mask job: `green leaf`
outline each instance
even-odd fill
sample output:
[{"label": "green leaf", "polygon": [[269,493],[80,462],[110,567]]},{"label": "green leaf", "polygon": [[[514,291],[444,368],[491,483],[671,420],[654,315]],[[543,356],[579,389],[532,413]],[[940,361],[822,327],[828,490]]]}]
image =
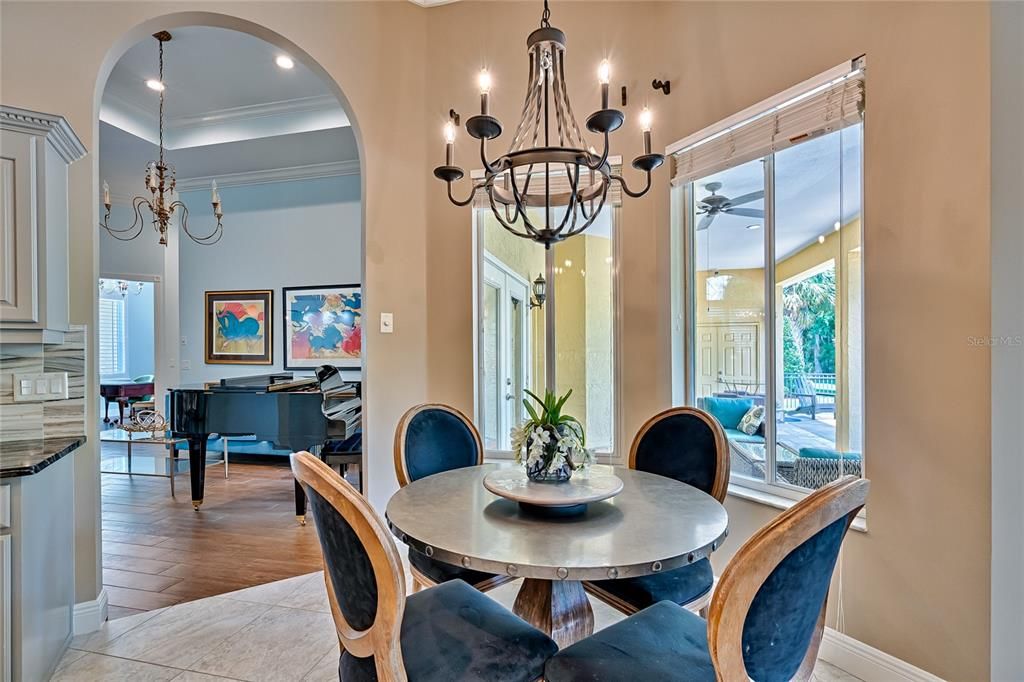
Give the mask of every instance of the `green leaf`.
[{"label": "green leaf", "polygon": [[539,418],[535,410],[531,404],[524,398],[523,404],[527,412],[530,416],[533,423],[538,425],[540,422]]}]

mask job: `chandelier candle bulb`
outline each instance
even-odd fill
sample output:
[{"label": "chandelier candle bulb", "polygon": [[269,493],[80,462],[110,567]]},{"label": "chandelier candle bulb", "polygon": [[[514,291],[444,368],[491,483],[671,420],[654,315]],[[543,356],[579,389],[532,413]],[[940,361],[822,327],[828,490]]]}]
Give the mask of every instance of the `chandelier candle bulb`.
[{"label": "chandelier candle bulb", "polygon": [[640,115],[640,120],[641,128],[643,133],[644,151],[645,154],[651,154],[651,135],[652,121],[653,117],[652,113],[648,108],[644,108]]},{"label": "chandelier candle bulb", "polygon": [[103,202],[105,206],[109,207],[111,203],[110,198],[110,192],[108,183],[105,180],[103,183]]},{"label": "chandelier candle bulb", "polygon": [[454,124],[450,121],[444,125],[443,134],[446,145],[446,165],[450,166],[453,165],[453,147],[456,133]]},{"label": "chandelier candle bulb", "polygon": [[221,202],[217,186],[216,180],[213,180],[211,186],[211,200],[214,205],[219,205]]},{"label": "chandelier candle bulb", "polygon": [[492,80],[489,73],[486,69],[482,69],[479,74],[478,78],[478,82],[481,98],[481,115],[485,116],[489,115],[489,96],[492,84]]},{"label": "chandelier candle bulb", "polygon": [[601,109],[609,109],[609,92],[611,69],[610,62],[606,59],[601,62],[598,71],[598,76],[601,87]]}]

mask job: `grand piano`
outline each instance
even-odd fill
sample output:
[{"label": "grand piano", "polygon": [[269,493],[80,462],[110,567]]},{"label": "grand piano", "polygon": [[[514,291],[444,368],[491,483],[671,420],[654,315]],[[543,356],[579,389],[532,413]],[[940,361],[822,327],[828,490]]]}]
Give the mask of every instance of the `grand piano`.
[{"label": "grand piano", "polygon": [[[287,372],[220,380],[218,384],[170,389],[169,423],[173,437],[188,439],[193,509],[199,511],[204,499],[207,442],[211,434],[230,437],[255,436],[255,440],[272,442],[275,448],[296,452],[306,450],[317,452],[330,464],[345,463],[345,454],[334,454],[330,445],[350,441],[361,425],[361,387],[359,382],[344,382],[336,368],[325,365],[317,370],[317,381],[303,383]],[[295,514],[299,523],[305,523],[306,499],[304,493],[296,481],[295,488]],[[357,453],[348,453],[348,458],[359,457]]]}]

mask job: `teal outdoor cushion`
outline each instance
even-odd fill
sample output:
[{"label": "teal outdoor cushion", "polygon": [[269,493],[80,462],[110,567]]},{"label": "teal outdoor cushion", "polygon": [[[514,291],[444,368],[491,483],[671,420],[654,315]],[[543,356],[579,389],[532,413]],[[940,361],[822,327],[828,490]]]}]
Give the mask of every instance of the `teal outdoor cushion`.
[{"label": "teal outdoor cushion", "polygon": [[848,461],[861,461],[861,453],[857,452],[849,452],[841,453],[835,450],[825,448],[805,447],[799,449],[799,456],[803,458],[814,459],[824,459],[835,460],[842,459]]},{"label": "teal outdoor cushion", "polygon": [[545,678],[548,682],[591,681],[658,681],[715,682],[716,676],[707,643],[707,624],[704,619],[671,602],[662,601],[558,652],[545,666]]},{"label": "teal outdoor cushion", "polygon": [[755,404],[753,399],[749,398],[722,396],[707,396],[702,399],[703,409],[711,414],[727,429],[736,429],[746,412]]},{"label": "teal outdoor cushion", "polygon": [[765,442],[764,437],[758,434],[748,435],[736,429],[730,428],[724,429],[726,435],[729,440],[742,443],[754,443],[761,444]]},{"label": "teal outdoor cushion", "polygon": [[[408,596],[401,625],[401,648],[409,682],[479,681],[484,682],[532,682],[542,676],[545,662],[559,649],[554,641],[496,602],[460,580],[454,580]],[[368,682],[377,679],[373,657],[359,658],[343,651],[339,663],[339,677],[346,682]]]}]

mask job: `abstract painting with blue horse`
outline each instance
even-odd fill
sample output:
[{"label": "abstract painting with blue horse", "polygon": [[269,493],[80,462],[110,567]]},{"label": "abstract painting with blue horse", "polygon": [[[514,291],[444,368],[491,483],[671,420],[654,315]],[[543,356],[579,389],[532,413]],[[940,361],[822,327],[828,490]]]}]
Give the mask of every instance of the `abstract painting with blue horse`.
[{"label": "abstract painting with blue horse", "polygon": [[336,364],[342,366],[357,366],[361,355],[362,304],[359,287],[329,287],[286,290],[285,303],[289,326],[286,346],[288,367],[315,367],[321,364]]},{"label": "abstract painting with blue horse", "polygon": [[266,317],[265,302],[260,300],[215,301],[214,308],[216,323],[214,339],[214,352],[223,354],[244,355],[262,355],[265,349],[265,329]]}]

